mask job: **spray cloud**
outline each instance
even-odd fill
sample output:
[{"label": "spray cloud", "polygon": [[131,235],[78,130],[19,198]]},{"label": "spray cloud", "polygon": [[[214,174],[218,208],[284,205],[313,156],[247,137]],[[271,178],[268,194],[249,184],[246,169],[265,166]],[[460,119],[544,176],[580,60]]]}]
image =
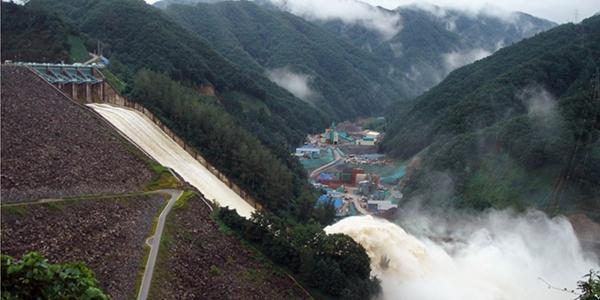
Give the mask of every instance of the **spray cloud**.
[{"label": "spray cloud", "polygon": [[372,272],[382,280],[383,299],[458,300],[519,300],[545,300],[574,299],[573,294],[548,288],[548,283],[561,288],[574,289],[577,281],[592,268],[598,268],[597,258],[584,254],[569,221],[562,217],[551,219],[539,211],[532,211],[519,215],[509,211],[491,211],[479,216],[472,216],[456,214],[446,218],[440,218],[426,213],[411,211],[402,220],[406,231],[396,224],[369,216],[347,218],[325,229],[327,233],[345,233],[364,246],[372,260]]}]

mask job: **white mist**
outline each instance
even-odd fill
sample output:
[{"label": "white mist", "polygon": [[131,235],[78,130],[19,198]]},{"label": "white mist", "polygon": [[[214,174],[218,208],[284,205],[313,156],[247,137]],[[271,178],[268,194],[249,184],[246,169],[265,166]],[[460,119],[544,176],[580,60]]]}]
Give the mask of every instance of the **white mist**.
[{"label": "white mist", "polygon": [[451,222],[438,220],[423,214],[414,214],[402,223],[412,223],[413,236],[396,224],[369,216],[347,218],[324,229],[328,233],[345,233],[364,246],[372,262],[372,273],[382,280],[383,299],[454,300],[542,300],[575,299],[574,294],[550,288],[548,283],[557,288],[575,289],[577,281],[592,268],[598,269],[598,259],[585,256],[570,223],[566,218],[548,218],[543,213],[534,211],[519,215],[509,212],[489,212],[477,217],[466,217]]}]

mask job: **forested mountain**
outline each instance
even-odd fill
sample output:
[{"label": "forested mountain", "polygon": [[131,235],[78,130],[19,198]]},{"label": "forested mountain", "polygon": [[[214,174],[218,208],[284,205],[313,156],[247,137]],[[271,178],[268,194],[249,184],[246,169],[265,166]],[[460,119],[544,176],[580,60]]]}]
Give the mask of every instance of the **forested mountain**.
[{"label": "forested mountain", "polygon": [[535,206],[551,211],[580,210],[592,214],[588,209],[600,207],[600,140],[600,99],[598,95],[598,81],[600,62],[600,16],[594,16],[577,25],[566,24],[498,51],[494,55],[454,71],[440,84],[414,100],[398,104],[389,115],[390,121],[382,149],[401,159],[408,159],[416,155],[422,161],[417,172],[408,179],[406,191],[409,198],[421,197],[435,202],[449,199],[454,204],[477,208],[514,206],[521,207]]},{"label": "forested mountain", "polygon": [[320,27],[290,13],[266,8],[249,1],[230,1],[211,4],[201,3],[193,6],[185,5],[169,5],[165,10],[176,22],[205,39],[228,59],[240,65],[248,66],[258,73],[266,74],[272,80],[301,98],[340,120],[379,114],[392,102],[403,98],[403,88],[389,77],[387,63],[370,54],[351,45]]},{"label": "forested mountain", "polygon": [[20,5],[3,1],[1,3],[2,25],[2,52],[1,57],[2,61],[8,60],[23,61],[50,61],[57,62],[69,60],[69,51],[68,38],[70,31],[69,27],[58,17],[43,11],[27,9]]},{"label": "forested mountain", "polygon": [[[301,140],[305,133],[324,123],[322,115],[268,80],[261,75],[252,73],[230,63],[207,44],[172,21],[159,10],[140,1],[132,0],[110,0],[106,1],[90,0],[79,1],[69,0],[50,1],[44,0],[29,1],[28,6],[44,8],[62,15],[92,38],[101,42],[106,55],[119,66],[125,66],[124,70],[117,70],[124,79],[131,79],[131,75],[141,68],[146,68],[166,73],[172,78],[189,84],[200,90],[206,87],[214,87],[222,103],[230,112],[241,120],[250,122],[246,126],[256,133],[268,132],[272,141],[277,144],[294,144]],[[276,130],[277,134],[271,134],[271,130]],[[254,121],[263,118],[262,122]],[[260,117],[261,112],[266,116]]]},{"label": "forested mountain", "polygon": [[[33,0],[24,6],[28,9],[43,9],[58,15],[75,28],[87,35],[87,39],[93,43],[100,42],[104,50],[104,54],[111,59],[110,70],[127,82],[129,96],[144,104],[179,134],[199,149],[207,159],[272,210],[288,211],[294,208],[294,200],[300,197],[304,190],[304,172],[299,163],[289,155],[291,147],[301,143],[306,133],[326,125],[326,119],[319,111],[277,86],[261,74],[234,65],[215,51],[206,43],[171,20],[160,10],[138,0]],[[166,88],[158,90],[153,87],[159,86]]]},{"label": "forested mountain", "polygon": [[432,6],[422,6],[410,5],[391,10],[380,9],[381,13],[396,17],[400,20],[400,30],[391,38],[383,38],[378,32],[365,29],[361,24],[348,24],[338,20],[318,23],[338,36],[345,37],[355,45],[390,63],[390,73],[406,89],[405,94],[416,96],[438,83],[452,70],[486,56],[501,48],[551,28],[557,24],[527,14],[515,12],[505,16],[498,16],[482,12],[474,13]]},{"label": "forested mountain", "polygon": [[[402,6],[394,10],[389,10],[357,1],[363,11],[371,13],[373,19],[353,20],[353,16],[338,16],[318,17],[316,13],[308,11],[294,11],[298,5],[268,0],[242,1],[166,0],[154,4],[164,9],[179,23],[202,36],[230,60],[268,70],[277,69],[273,77],[284,77],[290,80],[277,80],[297,90],[298,82],[309,82],[314,91],[304,91],[305,98],[326,100],[325,111],[332,113],[328,106],[335,106],[334,115],[348,118],[355,115],[352,111],[371,115],[382,107],[380,103],[389,103],[389,99],[400,100],[414,97],[438,83],[452,70],[486,56],[501,48],[548,29],[557,24],[522,13],[470,12],[423,5]],[[326,30],[329,34],[308,25],[310,22]],[[297,13],[305,22],[284,12]]]}]

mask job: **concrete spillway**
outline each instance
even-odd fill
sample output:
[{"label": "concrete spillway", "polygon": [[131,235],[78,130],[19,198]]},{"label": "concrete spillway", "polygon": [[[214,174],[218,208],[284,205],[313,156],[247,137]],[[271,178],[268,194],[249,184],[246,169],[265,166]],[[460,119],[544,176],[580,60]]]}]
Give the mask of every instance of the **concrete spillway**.
[{"label": "concrete spillway", "polygon": [[159,163],[174,170],[188,182],[198,189],[208,200],[215,200],[220,206],[228,206],[234,209],[242,216],[249,218],[255,209],[195,159],[167,135],[155,124],[149,118],[137,111],[105,104],[89,104],[89,106],[112,124],[134,143]]}]

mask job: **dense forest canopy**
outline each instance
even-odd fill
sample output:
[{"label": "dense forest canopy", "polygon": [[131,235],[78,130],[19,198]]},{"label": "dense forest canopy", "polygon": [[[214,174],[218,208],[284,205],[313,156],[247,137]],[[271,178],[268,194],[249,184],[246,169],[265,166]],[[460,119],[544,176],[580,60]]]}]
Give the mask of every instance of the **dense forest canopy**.
[{"label": "dense forest canopy", "polygon": [[[94,43],[99,42],[111,61],[110,70],[127,83],[128,87],[125,91],[163,117],[165,122],[193,144],[216,165],[270,208],[275,209],[290,209],[294,200],[301,196],[305,188],[304,180],[305,174],[297,160],[290,155],[291,148],[303,141],[306,133],[315,131],[327,124],[325,116],[316,109],[277,86],[261,74],[231,63],[201,39],[172,21],[166,14],[142,1],[132,0],[86,0],[82,1],[64,0],[53,1],[32,0],[25,7],[29,9],[43,9],[58,14],[87,36]],[[211,108],[199,115],[193,109],[187,113],[202,117],[209,116],[214,123],[208,128],[201,128],[196,117],[183,117],[174,113],[176,104],[185,102],[186,107],[203,107],[202,97],[210,98]],[[135,76],[143,69],[149,69],[163,77],[151,77],[164,83],[149,82],[139,79],[149,77]],[[157,91],[152,87],[164,84],[172,89]],[[210,142],[211,147],[199,143],[211,140],[217,133],[222,136]],[[215,147],[214,142],[228,142],[226,146]],[[214,87],[216,93],[204,92],[208,87]],[[249,161],[239,162],[243,158],[249,158]],[[190,93],[197,95],[181,96]]]},{"label": "dense forest canopy", "polygon": [[[63,16],[80,30],[101,43],[106,55],[120,66],[116,73],[127,81],[131,81],[134,73],[141,68],[147,68],[159,72],[165,72],[172,78],[198,89],[204,86],[214,86],[228,112],[245,126],[251,128],[253,133],[259,135],[262,141],[271,145],[293,145],[299,143],[306,133],[322,127],[326,124],[324,115],[279,87],[259,74],[255,74],[231,63],[210,47],[207,43],[181,27],[158,9],[136,0],[85,0],[81,1],[65,0],[52,1],[36,0],[28,2],[27,6],[47,9]],[[264,116],[260,122],[257,116],[264,112]],[[271,131],[277,133],[267,137]]]},{"label": "dense forest canopy", "polygon": [[132,97],[153,111],[173,130],[202,153],[204,157],[230,178],[239,183],[244,190],[248,191],[266,207],[275,211],[289,211],[297,189],[294,184],[302,184],[293,180],[294,176],[290,170],[274,156],[272,152],[263,146],[258,139],[239,126],[209,97],[202,97],[192,90],[172,80],[166,75],[157,73],[147,70],[140,70],[136,76],[132,93]]},{"label": "dense forest canopy", "polygon": [[69,62],[69,52],[68,37],[71,29],[58,17],[39,10],[27,9],[20,5],[10,2],[3,2],[1,4],[2,34],[1,57],[2,61],[8,60],[19,61],[54,62]]},{"label": "dense forest canopy", "polygon": [[[599,205],[598,183],[600,179],[600,143],[598,139],[600,127],[600,100],[597,95],[597,78],[600,65],[600,17],[596,16],[577,24],[566,24],[501,50],[487,58],[452,72],[442,83],[414,100],[398,104],[389,116],[388,133],[383,144],[383,150],[401,159],[409,159],[417,154],[424,162],[419,172],[409,180],[407,190],[409,195],[441,200],[476,208],[515,206],[526,207],[533,205],[556,213],[558,209],[582,210]],[[438,194],[441,182],[448,182],[452,190]]]},{"label": "dense forest canopy", "polygon": [[[273,77],[287,76],[293,77],[279,84],[287,86],[293,91],[294,85],[305,85],[308,91],[299,95],[306,101],[313,104],[339,120],[381,114],[388,105],[403,98],[403,89],[388,74],[388,65],[385,61],[338,38],[326,30],[299,17],[289,13],[263,7],[248,1],[230,1],[213,4],[201,3],[193,6],[187,5],[170,5],[165,10],[175,21],[204,39],[230,60],[240,65],[248,66],[258,73],[271,73]],[[277,82],[279,78],[272,78]]]}]

